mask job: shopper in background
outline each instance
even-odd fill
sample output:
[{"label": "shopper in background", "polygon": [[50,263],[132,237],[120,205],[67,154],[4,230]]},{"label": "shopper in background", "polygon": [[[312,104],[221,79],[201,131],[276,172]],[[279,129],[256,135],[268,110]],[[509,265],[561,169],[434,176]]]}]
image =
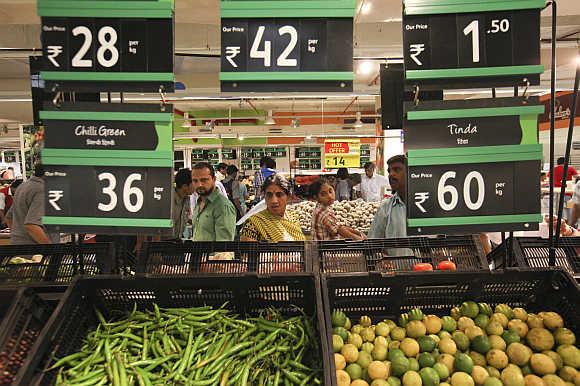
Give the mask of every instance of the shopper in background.
[{"label": "shopper in background", "polygon": [[2,173],[1,179],[6,180],[13,180],[15,177],[14,169],[13,167],[9,167],[4,171]]},{"label": "shopper in background", "polygon": [[34,174],[25,182],[20,185],[15,194],[13,204],[7,215],[7,219],[11,222],[11,244],[17,245],[30,244],[49,244],[53,242],[43,226],[42,221],[44,215],[45,193],[44,170],[41,164],[36,164]]},{"label": "shopper in background", "polygon": [[220,182],[221,182],[226,178],[227,164],[223,163],[219,163],[217,166],[216,176],[216,180]]},{"label": "shopper in background", "polygon": [[350,195],[351,189],[351,182],[349,177],[348,168],[340,168],[337,172],[336,196],[339,201],[346,201],[350,200],[351,194]]},{"label": "shopper in background", "polygon": [[406,206],[405,202],[406,194],[406,170],[407,164],[405,155],[398,155],[390,158],[387,162],[389,177],[389,183],[394,194],[382,203],[375,216],[368,235],[369,238],[395,238],[406,237]]},{"label": "shopper in background", "polygon": [[264,195],[262,189],[264,183],[266,179],[272,175],[276,174],[276,161],[270,157],[266,156],[260,159],[260,170],[256,171],[254,175],[254,186],[255,198],[254,202],[257,203],[263,199]]},{"label": "shopper in background", "polygon": [[339,224],[336,218],[332,205],[335,200],[335,190],[327,180],[321,179],[311,184],[311,193],[317,203],[312,215],[312,228],[314,236],[314,240],[333,240],[342,238],[356,240],[362,240],[366,238],[363,234],[351,228]]},{"label": "shopper in background", "polygon": [[189,216],[191,214],[190,197],[193,189],[192,180],[192,171],[189,169],[180,169],[175,176],[175,188],[173,196],[172,216],[173,220],[173,239],[181,239],[186,228]]},{"label": "shopper in background", "polygon": [[192,241],[233,241],[235,234],[236,212],[234,207],[227,197],[220,193],[216,187],[216,179],[214,169],[209,163],[201,162],[194,166],[192,172],[192,179],[193,187],[198,195],[196,206],[192,214]]},{"label": "shopper in background", "polygon": [[[557,166],[554,167],[554,187],[562,187],[562,180],[564,172],[565,157],[561,157],[557,159]],[[569,165],[567,171],[566,181],[574,180],[572,179],[579,174],[573,166]]]},{"label": "shopper in background", "polygon": [[241,183],[238,179],[238,173],[239,169],[234,165],[229,165],[227,168],[227,176],[223,183],[227,193],[228,193],[228,197],[235,207],[237,212],[237,220],[244,216],[247,210],[246,201],[248,194],[245,185]]},{"label": "shopper in background", "polygon": [[18,179],[13,181],[10,185],[0,188],[0,227],[4,228],[8,226],[9,228],[9,225],[6,220],[6,214],[10,209],[13,203],[13,198],[18,187],[23,181],[22,179]]},{"label": "shopper in background", "polygon": [[[217,176],[216,178],[215,186],[217,190],[217,191],[225,197],[227,198],[228,196],[227,192],[222,182],[221,181],[217,181]],[[190,202],[191,210],[195,209],[196,206],[198,201],[199,196],[197,192],[196,192],[194,188],[193,191],[190,197]]]},{"label": "shopper in background", "polygon": [[290,194],[290,190],[288,181],[279,175],[272,175],[266,179],[262,188],[265,197],[266,207],[267,208],[250,217],[245,223],[241,231],[240,240],[245,241],[279,242],[286,241],[302,241],[306,239],[302,232],[299,220],[294,214],[286,210],[287,205]]},{"label": "shopper in background", "polygon": [[384,196],[384,189],[388,186],[389,182],[384,176],[379,175],[375,173],[375,165],[370,162],[364,164],[365,174],[361,176],[361,181],[360,188],[361,196],[365,202],[372,202],[381,201]]}]

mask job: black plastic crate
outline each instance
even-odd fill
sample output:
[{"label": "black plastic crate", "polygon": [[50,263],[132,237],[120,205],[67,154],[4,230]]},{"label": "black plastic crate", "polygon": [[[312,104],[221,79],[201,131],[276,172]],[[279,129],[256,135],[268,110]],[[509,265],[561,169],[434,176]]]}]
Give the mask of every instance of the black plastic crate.
[{"label": "black plastic crate", "polygon": [[[20,289],[4,290],[2,294],[12,294],[12,298],[8,307],[6,308],[8,298],[2,298],[2,307],[5,311],[0,324],[0,369],[0,386],[7,386],[11,384],[29,354],[32,347],[56,306],[57,302],[43,299],[41,295],[42,290],[38,288],[21,287]],[[57,288],[58,292],[63,288]]]},{"label": "black plastic crate", "polygon": [[[304,310],[305,314],[316,318],[316,330],[320,335],[321,358],[328,358],[325,326],[319,277],[311,273],[299,273],[284,276],[277,275],[269,277],[253,275],[211,275],[194,275],[186,277],[139,277],[124,279],[118,276],[105,276],[85,278],[79,278],[72,284],[47,324],[33,350],[34,355],[28,359],[15,384],[23,386],[33,385],[53,385],[56,377],[56,371],[46,371],[54,362],[54,358],[61,358],[78,350],[89,332],[95,329],[98,323],[94,311],[95,307],[107,317],[129,312],[136,303],[138,309],[152,309],[154,302],[161,307],[185,307],[210,306],[219,307],[227,302],[226,307],[241,315],[256,315],[267,308],[275,308],[288,317],[297,314],[295,305]],[[330,380],[323,379],[325,385],[330,385]],[[324,376],[328,377],[329,371],[324,369]],[[325,362],[320,366],[328,366]]]},{"label": "black plastic crate", "polygon": [[318,267],[322,273],[359,272],[399,272],[412,271],[415,264],[420,263],[430,263],[435,270],[441,261],[448,260],[455,262],[458,271],[488,271],[489,269],[480,240],[476,234],[472,236],[453,236],[432,238],[428,237],[419,237],[384,239],[373,239],[355,242],[349,241],[323,241],[317,242]]},{"label": "black plastic crate", "polygon": [[136,272],[160,275],[185,275],[195,273],[239,274],[249,272],[261,274],[303,272],[312,272],[312,266],[310,256],[307,252],[308,244],[303,242],[260,243],[252,242],[187,242],[164,242],[148,243],[143,250]]},{"label": "black plastic crate", "polygon": [[[391,319],[396,321],[399,315],[419,306],[426,314],[448,315],[451,309],[468,300],[488,303],[493,306],[504,303],[514,307],[523,307],[532,312],[553,311],[560,313],[564,319],[566,326],[576,333],[580,333],[580,287],[570,275],[561,269],[554,269],[541,271],[528,269],[512,269],[498,272],[437,272],[433,274],[415,273],[405,273],[393,276],[383,276],[377,273],[353,274],[331,274],[322,276],[322,284],[327,332],[327,344],[332,348],[332,335],[331,312],[335,310],[341,310],[353,320],[367,314],[374,320]],[[328,359],[332,383],[336,386],[334,361],[330,352]]]},{"label": "black plastic crate", "polygon": [[[97,243],[93,244],[61,244],[39,245],[10,245],[0,247],[0,283],[8,285],[13,284],[27,284],[43,282],[58,283],[69,283],[75,275],[81,275],[110,274],[115,267],[113,245],[108,243]],[[14,257],[25,257],[29,259],[36,254],[42,256],[38,263],[16,263]]]},{"label": "black plastic crate", "polygon": [[[488,260],[493,263],[498,268],[504,267],[504,261],[509,243],[512,242],[513,257],[507,266],[538,268],[544,268],[549,267],[549,240],[537,237],[515,237],[508,239],[488,255]],[[555,252],[555,266],[563,268],[576,278],[580,278],[580,238],[576,237],[563,237],[559,239],[558,247]]]}]

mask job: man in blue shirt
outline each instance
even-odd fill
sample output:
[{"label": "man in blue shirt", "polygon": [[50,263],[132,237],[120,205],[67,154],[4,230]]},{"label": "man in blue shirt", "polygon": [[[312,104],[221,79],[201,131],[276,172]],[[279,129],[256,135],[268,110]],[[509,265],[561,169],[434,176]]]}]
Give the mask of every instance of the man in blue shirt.
[{"label": "man in blue shirt", "polygon": [[377,211],[369,232],[368,238],[399,238],[407,236],[406,229],[406,182],[407,178],[406,174],[407,162],[405,155],[397,155],[390,158],[387,162],[389,183],[394,194],[383,202]]}]

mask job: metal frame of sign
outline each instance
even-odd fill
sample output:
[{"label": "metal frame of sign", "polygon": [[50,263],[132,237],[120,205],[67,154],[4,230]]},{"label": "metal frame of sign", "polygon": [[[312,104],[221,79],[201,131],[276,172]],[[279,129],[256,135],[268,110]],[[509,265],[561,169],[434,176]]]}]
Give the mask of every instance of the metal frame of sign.
[{"label": "metal frame of sign", "polygon": [[[525,63],[514,65],[495,66],[489,65],[484,67],[466,66],[426,69],[406,69],[406,76],[407,86],[420,85],[422,89],[448,89],[452,88],[506,86],[533,84],[539,84],[539,77],[544,71],[544,66],[539,63],[539,37],[537,43],[538,63]],[[403,0],[404,6],[403,17],[403,26],[405,35],[405,22],[420,21],[422,25],[430,15],[436,18],[454,14],[465,18],[471,13],[487,15],[495,11],[503,17],[508,11],[537,11],[538,25],[538,37],[539,35],[539,13],[545,6],[545,0],[512,0],[508,1],[498,0],[479,1],[457,0]],[[447,20],[438,24],[450,25],[451,21]],[[483,29],[484,36],[491,31]],[[430,46],[427,51],[434,50]],[[534,39],[530,36],[525,37],[529,39]]]},{"label": "metal frame of sign", "polygon": [[[468,167],[473,164],[476,170],[478,165],[487,165],[498,172],[506,168],[516,168],[521,172],[530,172],[530,175],[514,173],[514,178],[520,178],[520,182],[513,179],[510,193],[519,197],[511,197],[514,201],[513,205],[521,205],[516,213],[505,215],[485,215],[411,218],[410,211],[414,201],[409,198],[408,211],[408,227],[407,231],[409,235],[468,233],[476,233],[490,231],[536,230],[542,219],[540,212],[540,188],[535,171],[539,170],[542,157],[542,147],[539,143],[535,145],[501,146],[457,149],[451,154],[449,149],[440,149],[409,151],[408,166],[408,183],[409,197],[414,192],[411,188],[411,173],[419,173],[421,167],[429,167],[450,169]],[[516,204],[515,200],[528,200],[523,204]],[[428,168],[421,171],[429,171]]]},{"label": "metal frame of sign", "polygon": [[405,103],[405,141],[406,147],[411,153],[417,149],[449,148],[452,152],[458,147],[474,147],[508,145],[538,144],[538,116],[544,113],[545,106],[539,103],[538,97],[519,97],[513,98],[443,101],[427,101],[419,104]]},{"label": "metal frame of sign", "polygon": [[[222,91],[232,92],[259,91],[267,92],[272,91],[342,91],[347,92],[352,91],[354,76],[351,63],[351,67],[345,71],[220,71],[220,78]],[[274,22],[278,19],[284,20],[295,19],[297,23],[306,22],[310,19],[352,19],[355,14],[356,0],[221,0],[221,15],[222,21],[235,21],[241,23],[255,19],[270,19]],[[226,57],[223,51],[221,57]]]},{"label": "metal frame of sign", "polygon": [[[172,104],[162,107],[152,104],[115,104],[77,103],[73,104],[65,104],[59,107],[46,103],[44,110],[39,113],[45,124],[45,142],[42,154],[44,159],[48,160],[58,158],[62,159],[83,158],[112,158],[139,159],[143,161],[143,166],[157,166],[151,163],[161,162],[164,166],[173,156],[173,121]],[[117,130],[111,135],[99,134],[99,130],[108,129]],[[116,142],[110,145],[102,144],[103,140]],[[78,134],[79,126],[84,130],[84,134]],[[92,145],[86,145],[88,140],[92,141]]]},{"label": "metal frame of sign", "polygon": [[[171,23],[171,32],[174,32],[174,0],[150,0],[146,1],[132,0],[120,0],[110,1],[88,0],[81,1],[65,0],[38,0],[38,15],[42,18],[42,23],[56,21],[65,25],[69,19],[74,20],[86,19],[89,24],[94,21],[115,19],[130,20],[137,22],[144,19],[167,20]],[[120,92],[124,91],[141,92],[157,92],[161,87],[164,92],[172,92],[174,88],[173,58],[174,54],[173,44],[171,44],[171,52],[167,53],[167,61],[171,61],[171,71],[164,72],[146,71],[142,72],[120,71],[41,71],[41,77],[45,81],[47,90],[62,91],[75,91],[79,92],[98,91]],[[93,33],[92,40],[97,41],[97,35]],[[145,58],[150,57],[149,53],[145,53]],[[121,54],[126,51],[121,48]],[[45,58],[49,55],[45,51]]]}]

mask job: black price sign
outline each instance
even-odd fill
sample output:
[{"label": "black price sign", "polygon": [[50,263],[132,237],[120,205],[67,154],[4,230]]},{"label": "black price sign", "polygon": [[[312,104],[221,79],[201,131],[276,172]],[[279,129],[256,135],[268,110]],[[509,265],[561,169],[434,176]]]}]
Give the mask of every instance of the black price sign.
[{"label": "black price sign", "polygon": [[408,234],[460,233],[478,232],[493,230],[537,229],[540,219],[539,182],[539,161],[527,161],[493,162],[462,164],[410,166],[408,173],[409,186],[408,199]]},{"label": "black price sign", "polygon": [[221,69],[222,91],[241,91],[250,88],[265,91],[278,91],[281,83],[288,84],[292,87],[300,89],[304,87],[341,90],[346,91],[352,90],[352,19],[256,19],[250,20],[222,19],[222,50]]},{"label": "black price sign", "polygon": [[118,1],[109,3],[90,0],[84,1],[81,7],[77,2],[67,1],[56,2],[47,0],[39,0],[39,14],[41,18],[41,35],[44,61],[41,75],[49,89],[55,87],[59,91],[126,91],[157,92],[161,86],[165,91],[173,91],[173,68],[174,38],[173,3],[163,0],[152,0],[148,2]]},{"label": "black price sign", "polygon": [[[540,64],[540,11],[544,4],[533,1],[528,9],[520,9],[506,10],[505,4],[500,7],[495,4],[462,4],[446,5],[439,1],[440,8],[446,7],[445,13],[441,13],[435,6],[413,7],[414,0],[407,0],[403,21],[404,54],[407,83],[436,87],[444,84],[445,88],[486,85],[486,87],[519,84],[526,84],[524,78],[532,84],[539,84],[539,77],[544,69]],[[476,12],[468,12],[475,8],[480,10]]]},{"label": "black price sign", "polygon": [[114,229],[114,232],[137,233],[153,229],[155,233],[171,226],[171,168],[155,167],[109,166],[68,166],[46,165],[46,216],[43,220],[45,224],[63,230],[72,228],[76,230],[101,228]]}]

